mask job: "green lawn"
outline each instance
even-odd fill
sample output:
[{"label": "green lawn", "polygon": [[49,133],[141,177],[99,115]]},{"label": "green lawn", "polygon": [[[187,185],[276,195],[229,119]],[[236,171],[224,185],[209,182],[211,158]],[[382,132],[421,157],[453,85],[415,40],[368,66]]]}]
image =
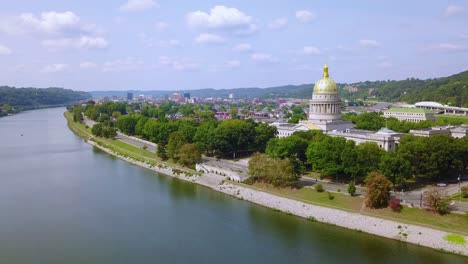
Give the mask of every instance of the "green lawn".
[{"label": "green lawn", "polygon": [[468,124],[468,116],[459,116],[441,115],[436,115],[437,119],[438,120],[443,121],[441,120],[454,121],[458,121],[463,123],[464,124]]},{"label": "green lawn", "polygon": [[309,188],[294,189],[292,188],[277,188],[267,184],[261,183],[256,183],[252,185],[248,185],[240,183],[234,183],[248,188],[252,188],[254,189],[289,198],[316,205],[334,208],[354,212],[359,212],[362,202],[362,198],[349,196],[349,195],[337,193],[331,193],[334,195],[334,199],[330,200],[326,191],[321,193],[317,192],[315,189]]},{"label": "green lawn", "polygon": [[[452,194],[451,199],[455,201],[460,201],[460,197],[459,192],[458,194],[453,195]],[[468,198],[462,198],[461,201],[463,202],[467,202],[468,204]]]},{"label": "green lawn", "polygon": [[417,225],[424,226],[449,232],[468,235],[468,215],[450,214],[442,216],[432,212],[416,208],[403,207],[403,210],[399,213],[393,212],[390,208],[380,209],[374,209],[366,208],[361,212],[361,206],[363,201],[363,197],[352,197],[346,194],[332,193],[335,196],[333,200],[328,199],[328,195],[326,192],[318,193],[315,189],[309,188],[294,189],[290,188],[278,188],[262,183],[256,183],[253,185],[248,185],[240,183],[233,183],[245,187],[254,189],[312,204],[351,212],[360,213],[371,216]]}]

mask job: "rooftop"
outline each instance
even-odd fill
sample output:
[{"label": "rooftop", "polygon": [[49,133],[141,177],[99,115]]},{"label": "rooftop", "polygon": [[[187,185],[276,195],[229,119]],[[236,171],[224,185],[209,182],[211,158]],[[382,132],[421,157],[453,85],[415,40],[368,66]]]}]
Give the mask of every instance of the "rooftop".
[{"label": "rooftop", "polygon": [[402,113],[400,112],[409,113],[431,113],[432,111],[420,108],[407,108],[399,107],[401,108],[394,107],[389,109],[385,112],[395,112]]}]

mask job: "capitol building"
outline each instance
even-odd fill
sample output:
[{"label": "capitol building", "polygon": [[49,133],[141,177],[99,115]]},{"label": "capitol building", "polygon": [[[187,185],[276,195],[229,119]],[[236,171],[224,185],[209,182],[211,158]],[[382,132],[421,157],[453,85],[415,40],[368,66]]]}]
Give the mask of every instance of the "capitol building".
[{"label": "capitol building", "polygon": [[365,142],[374,142],[383,149],[387,150],[394,150],[398,145],[399,139],[404,135],[385,128],[383,128],[377,132],[353,129],[353,125],[350,121],[346,121],[341,118],[342,101],[338,94],[338,88],[336,83],[329,75],[328,66],[325,64],[322,79],[318,80],[314,85],[312,97],[309,104],[309,115],[307,120],[302,121],[298,124],[281,123],[277,122],[271,124],[277,127],[278,133],[278,137],[286,137],[291,135],[297,131],[320,130],[329,135],[343,137],[349,140],[353,140],[358,144]]}]

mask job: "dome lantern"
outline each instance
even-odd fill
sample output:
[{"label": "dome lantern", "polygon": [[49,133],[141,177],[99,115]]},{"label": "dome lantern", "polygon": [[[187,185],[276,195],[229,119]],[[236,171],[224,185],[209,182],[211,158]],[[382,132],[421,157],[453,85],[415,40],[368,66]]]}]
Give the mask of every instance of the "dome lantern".
[{"label": "dome lantern", "polygon": [[337,86],[334,80],[330,78],[329,77],[328,65],[324,65],[323,72],[323,78],[316,82],[314,88],[313,93],[316,94],[337,94],[338,92]]}]

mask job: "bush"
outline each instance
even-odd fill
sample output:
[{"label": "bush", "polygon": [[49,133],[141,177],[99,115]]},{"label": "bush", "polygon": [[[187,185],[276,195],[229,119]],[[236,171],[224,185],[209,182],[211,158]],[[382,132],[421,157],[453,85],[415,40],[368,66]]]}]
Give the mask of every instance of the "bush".
[{"label": "bush", "polygon": [[355,194],[356,190],[355,184],[353,180],[352,182],[349,183],[348,188],[348,192],[352,197]]},{"label": "bush", "polygon": [[391,197],[391,199],[389,201],[389,205],[392,210],[392,211],[397,212],[401,212],[402,206],[400,200],[395,197]]},{"label": "bush", "polygon": [[424,206],[429,209],[438,213],[442,215],[448,213],[449,211],[449,204],[450,200],[447,196],[447,193],[434,188],[428,190],[423,193]]},{"label": "bush", "polygon": [[461,194],[463,198],[468,198],[468,186],[463,186],[461,189]]},{"label": "bush", "polygon": [[449,213],[449,208],[450,200],[449,198],[445,198],[438,203],[435,208],[435,211],[441,215],[443,215]]},{"label": "bush", "polygon": [[332,193],[328,192],[327,191],[328,197],[329,200],[333,200],[334,199],[334,195]]},{"label": "bush", "polygon": [[318,192],[324,192],[325,190],[322,184],[316,184],[315,186],[315,190]]}]

